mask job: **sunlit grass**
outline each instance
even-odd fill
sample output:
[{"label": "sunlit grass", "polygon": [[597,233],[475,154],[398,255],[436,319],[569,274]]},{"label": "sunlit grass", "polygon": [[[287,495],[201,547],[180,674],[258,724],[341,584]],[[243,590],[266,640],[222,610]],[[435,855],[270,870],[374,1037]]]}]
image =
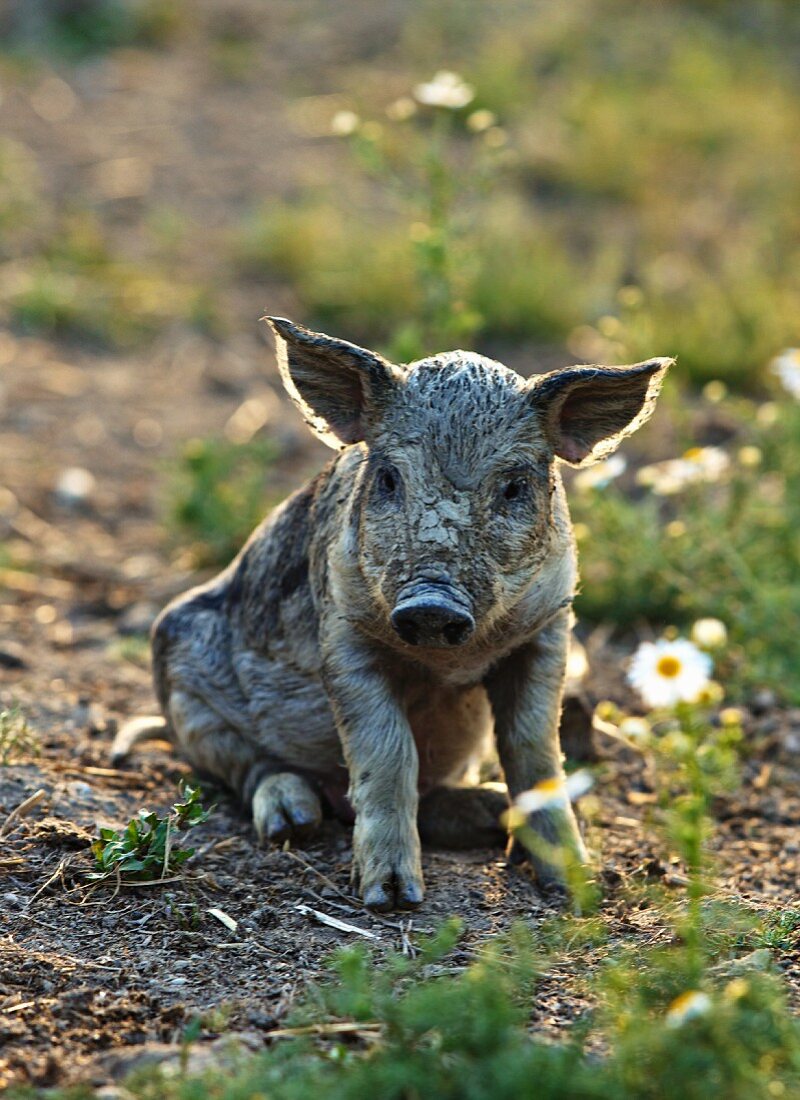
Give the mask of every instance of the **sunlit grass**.
[{"label": "sunlit grass", "polygon": [[[438,40],[444,57],[458,60],[476,94],[469,107],[494,111],[507,140],[500,175],[487,190],[466,190],[459,204],[464,306],[479,318],[478,342],[502,336],[563,342],[573,330],[612,314],[620,321],[620,355],[678,354],[683,374],[698,383],[719,377],[748,388],[759,388],[763,363],[775,350],[794,341],[800,309],[800,216],[794,197],[800,187],[800,162],[790,152],[800,146],[800,94],[789,62],[788,43],[800,33],[800,21],[789,6],[761,6],[786,24],[787,51],[781,52],[777,21],[771,34],[745,34],[743,20],[726,20],[714,5],[628,6],[605,0],[546,5],[527,15],[511,3],[461,12],[420,4],[410,18],[403,44],[413,56],[427,59]],[[251,269],[288,277],[308,318],[335,319],[391,348],[396,329],[420,309],[420,288],[413,275],[415,200],[374,201],[356,165],[338,169],[336,189],[315,192],[244,227],[244,256]],[[353,107],[375,128],[394,168],[404,156],[410,169],[420,157],[417,120],[387,121],[384,102],[366,101],[353,82]],[[476,170],[466,149],[475,141],[465,129],[453,169],[459,186]],[[637,309],[619,308],[617,290],[631,284],[641,292]]]},{"label": "sunlit grass", "polygon": [[155,257],[149,262],[134,260],[116,254],[99,219],[87,211],[75,211],[60,215],[45,209],[44,218],[51,228],[43,232],[20,255],[0,268],[0,317],[24,331],[83,338],[125,348],[149,339],[171,324],[182,322],[208,328],[214,322],[207,292],[188,277],[178,277],[170,265]]}]

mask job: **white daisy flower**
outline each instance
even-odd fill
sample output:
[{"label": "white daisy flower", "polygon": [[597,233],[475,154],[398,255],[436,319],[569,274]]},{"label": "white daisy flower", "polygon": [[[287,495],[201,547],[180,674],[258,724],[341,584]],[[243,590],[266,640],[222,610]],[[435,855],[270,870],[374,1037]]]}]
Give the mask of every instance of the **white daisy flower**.
[{"label": "white daisy flower", "polygon": [[518,795],[514,802],[514,808],[526,815],[545,808],[565,805],[570,801],[574,801],[589,790],[593,784],[593,778],[587,770],[583,769],[566,777],[562,776],[550,778],[542,781],[529,790]]},{"label": "white daisy flower", "polygon": [[702,649],[712,649],[719,648],[725,645],[727,641],[727,628],[721,620],[714,618],[703,618],[698,620],[693,624],[691,632],[691,640]]},{"label": "white daisy flower", "polygon": [[785,350],[772,360],[771,369],[778,377],[785,390],[794,397],[800,400],[800,348],[790,348]]},{"label": "white daisy flower", "polygon": [[663,639],[655,643],[646,642],[641,644],[634,655],[628,673],[628,679],[647,705],[654,708],[673,706],[680,702],[695,702],[708,684],[713,665],[711,658],[690,641],[681,638],[673,640]]},{"label": "white daisy flower", "polygon": [[711,1011],[712,1005],[710,997],[701,991],[693,990],[680,995],[669,1005],[666,1015],[666,1022],[669,1027],[676,1028],[691,1020],[707,1015]]},{"label": "white daisy flower", "polygon": [[730,458],[722,448],[710,446],[690,448],[682,457],[642,467],[637,474],[636,479],[639,484],[649,487],[658,495],[672,495],[692,484],[712,482],[718,481],[730,466]]},{"label": "white daisy flower", "polygon": [[578,472],[573,479],[573,484],[577,490],[582,491],[604,488],[613,480],[621,475],[627,467],[627,460],[621,455],[617,454],[603,461],[598,462]]},{"label": "white daisy flower", "polygon": [[454,72],[446,70],[442,70],[436,73],[432,81],[416,85],[413,91],[414,98],[420,103],[426,106],[445,108],[453,110],[462,108],[468,105],[474,97],[474,88],[463,81],[460,75]]}]

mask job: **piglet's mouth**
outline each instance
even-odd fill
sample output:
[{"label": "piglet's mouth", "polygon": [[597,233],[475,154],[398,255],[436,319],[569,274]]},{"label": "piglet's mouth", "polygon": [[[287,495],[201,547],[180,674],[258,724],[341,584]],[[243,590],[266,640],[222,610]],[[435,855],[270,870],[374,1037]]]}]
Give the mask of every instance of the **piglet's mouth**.
[{"label": "piglet's mouth", "polygon": [[476,626],[468,598],[451,583],[423,580],[409,583],[399,593],[397,602],[391,614],[391,623],[398,636],[408,645],[435,648],[453,648],[464,644],[474,632]]}]

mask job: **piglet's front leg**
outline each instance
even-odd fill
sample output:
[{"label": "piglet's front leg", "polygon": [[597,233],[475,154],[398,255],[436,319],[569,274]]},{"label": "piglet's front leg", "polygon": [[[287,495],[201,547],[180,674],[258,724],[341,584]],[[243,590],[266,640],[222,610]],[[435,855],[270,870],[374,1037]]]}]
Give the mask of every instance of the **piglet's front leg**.
[{"label": "piglet's front leg", "polygon": [[414,908],[421,903],[424,893],[417,822],[418,794],[418,756],[410,726],[368,642],[361,640],[344,620],[338,618],[326,624],[324,643],[326,688],[333,708],[350,776],[349,796],[356,815],[353,844],[353,881],[367,906],[379,910]]},{"label": "piglet's front leg", "polygon": [[[494,714],[498,751],[511,798],[545,780],[564,779],[558,730],[569,635],[568,612],[564,611],[530,642],[513,653],[493,670],[485,683]],[[528,822],[541,845],[529,854],[541,886],[565,885],[564,860],[574,859],[587,864],[588,858],[572,807],[566,798],[556,804],[533,813]],[[515,840],[511,858],[520,856],[519,844]],[[564,850],[564,859],[555,856],[558,849]]]}]

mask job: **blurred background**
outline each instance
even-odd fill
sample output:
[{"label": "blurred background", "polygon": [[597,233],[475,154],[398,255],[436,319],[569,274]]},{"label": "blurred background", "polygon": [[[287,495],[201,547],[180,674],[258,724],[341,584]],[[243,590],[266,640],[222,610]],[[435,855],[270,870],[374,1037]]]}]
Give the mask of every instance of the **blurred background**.
[{"label": "blurred background", "polygon": [[576,608],[581,623],[611,639],[713,615],[725,621],[734,644],[723,676],[735,694],[800,703],[796,656],[800,611],[800,186],[800,12],[793,0],[648,0],[391,0],[381,5],[344,0],[6,0],[0,11],[0,532],[0,635],[8,669],[35,652],[57,687],[70,654],[86,655],[75,676],[90,684],[98,648],[123,669],[120,706],[145,695],[146,629],[160,603],[197,574],[227,561],[266,509],[318,468],[324,456],[280,394],[272,349],[259,317],[267,310],[370,346],[403,361],[454,346],[473,347],[527,374],[577,362],[628,362],[654,355],[676,355],[679,363],[655,422],[612,461],[570,478],[585,588]]}]

